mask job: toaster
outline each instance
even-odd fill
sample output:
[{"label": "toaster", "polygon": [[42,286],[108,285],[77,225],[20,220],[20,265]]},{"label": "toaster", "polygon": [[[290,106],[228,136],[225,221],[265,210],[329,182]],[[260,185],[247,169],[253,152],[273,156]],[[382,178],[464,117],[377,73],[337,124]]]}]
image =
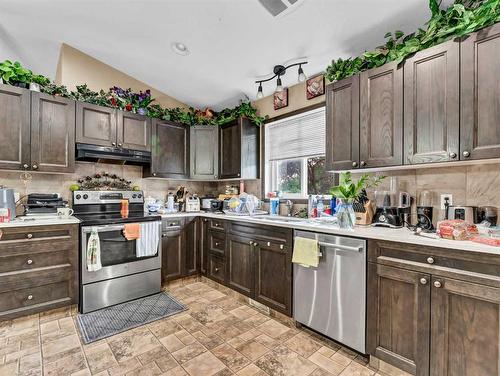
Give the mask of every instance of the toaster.
[{"label": "toaster", "polygon": [[481,221],[478,207],[472,206],[449,206],[447,216],[448,219],[458,219],[463,220],[471,224],[478,223]]},{"label": "toaster", "polygon": [[194,195],[186,198],[185,209],[186,212],[199,212],[200,210],[200,198],[195,195]]}]

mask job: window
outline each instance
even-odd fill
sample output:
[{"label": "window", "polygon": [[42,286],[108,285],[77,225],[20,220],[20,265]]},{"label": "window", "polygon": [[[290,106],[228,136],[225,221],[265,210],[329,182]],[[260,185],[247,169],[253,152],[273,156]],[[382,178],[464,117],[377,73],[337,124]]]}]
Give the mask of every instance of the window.
[{"label": "window", "polygon": [[334,175],[325,172],[325,108],[323,107],[265,125],[265,192],[276,191],[281,191],[284,198],[306,198],[310,194],[329,194],[330,187],[334,184]]}]

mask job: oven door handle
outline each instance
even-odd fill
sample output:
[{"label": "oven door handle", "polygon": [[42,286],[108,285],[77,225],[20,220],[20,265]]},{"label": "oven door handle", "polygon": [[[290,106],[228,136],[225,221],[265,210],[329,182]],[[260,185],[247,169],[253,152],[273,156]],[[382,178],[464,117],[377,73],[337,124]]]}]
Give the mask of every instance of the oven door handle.
[{"label": "oven door handle", "polygon": [[119,231],[124,229],[124,226],[122,225],[108,225],[104,226],[94,226],[82,227],[82,232],[85,233],[90,233],[94,227],[97,229],[97,232],[102,232]]}]

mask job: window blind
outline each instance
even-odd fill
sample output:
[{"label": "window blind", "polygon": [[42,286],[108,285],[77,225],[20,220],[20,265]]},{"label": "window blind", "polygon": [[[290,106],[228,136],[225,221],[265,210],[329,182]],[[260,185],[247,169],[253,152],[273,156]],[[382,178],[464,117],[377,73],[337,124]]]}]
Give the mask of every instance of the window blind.
[{"label": "window blind", "polygon": [[326,127],[325,112],[325,108],[321,107],[310,111],[270,123],[265,126],[265,146],[267,161],[273,161],[325,154]]}]

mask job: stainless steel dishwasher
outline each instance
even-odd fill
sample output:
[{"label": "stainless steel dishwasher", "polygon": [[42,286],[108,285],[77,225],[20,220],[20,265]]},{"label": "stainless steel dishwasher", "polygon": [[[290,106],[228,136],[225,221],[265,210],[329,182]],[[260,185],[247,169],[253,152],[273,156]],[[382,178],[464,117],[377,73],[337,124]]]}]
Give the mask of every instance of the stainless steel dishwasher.
[{"label": "stainless steel dishwasher", "polygon": [[309,267],[309,268],[294,264],[294,319],[300,323],[317,331],[345,345],[362,353],[366,353],[365,345],[366,331],[366,240],[296,230],[294,235],[300,237],[318,239],[320,256],[318,268]]}]

